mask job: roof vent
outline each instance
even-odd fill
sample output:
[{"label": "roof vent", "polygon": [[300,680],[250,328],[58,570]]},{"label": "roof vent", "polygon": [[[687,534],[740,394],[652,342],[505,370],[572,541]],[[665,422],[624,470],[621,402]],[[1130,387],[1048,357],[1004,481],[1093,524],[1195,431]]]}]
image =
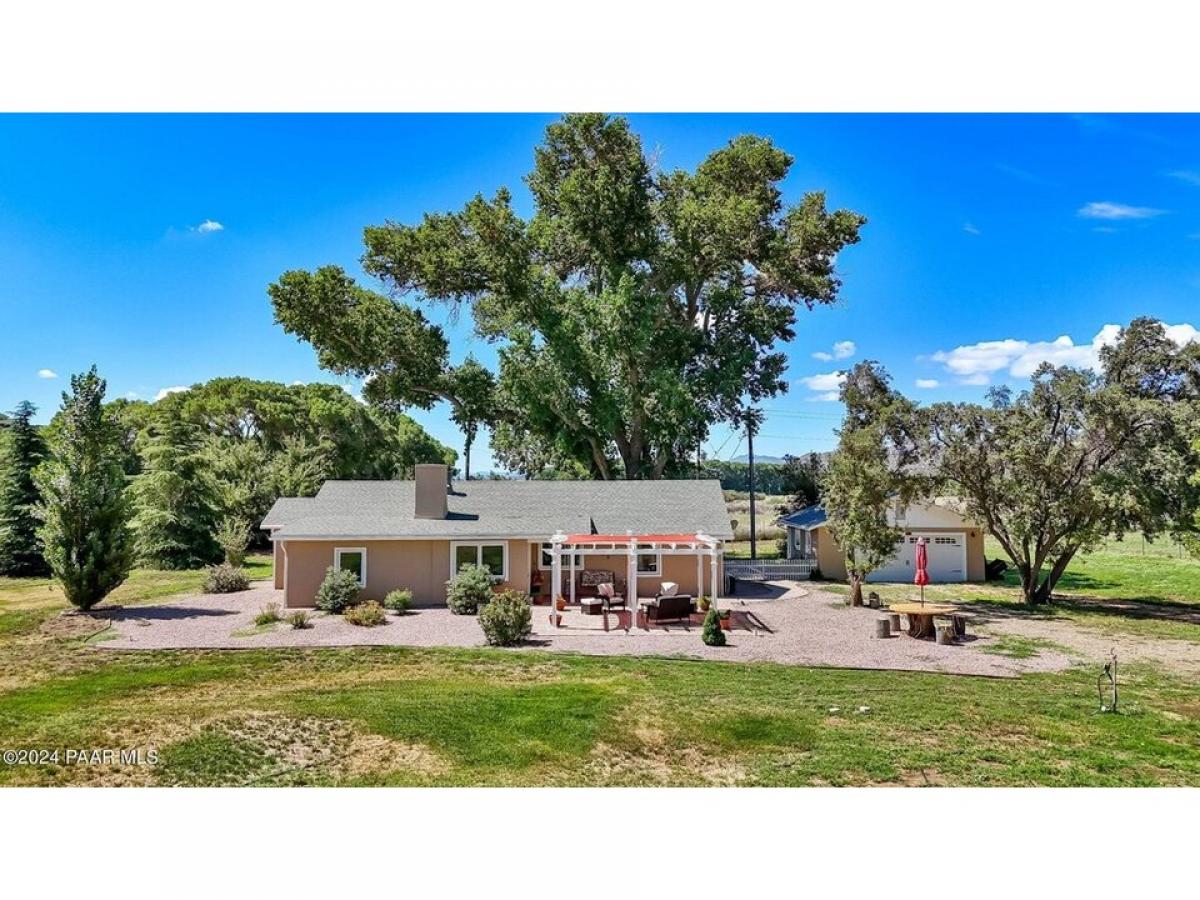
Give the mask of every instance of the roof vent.
[{"label": "roof vent", "polygon": [[447,498],[448,488],[448,467],[443,464],[419,464],[414,467],[415,471],[415,517],[430,519],[446,519],[448,512]]}]

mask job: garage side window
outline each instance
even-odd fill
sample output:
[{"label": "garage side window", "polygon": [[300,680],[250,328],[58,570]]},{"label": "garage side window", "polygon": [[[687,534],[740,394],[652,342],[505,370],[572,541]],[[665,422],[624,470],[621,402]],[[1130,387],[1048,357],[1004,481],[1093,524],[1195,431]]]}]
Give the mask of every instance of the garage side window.
[{"label": "garage side window", "polygon": [[365,587],[367,579],[367,553],[366,548],[336,548],[334,552],[334,568],[339,570],[352,572],[357,577],[360,587]]}]

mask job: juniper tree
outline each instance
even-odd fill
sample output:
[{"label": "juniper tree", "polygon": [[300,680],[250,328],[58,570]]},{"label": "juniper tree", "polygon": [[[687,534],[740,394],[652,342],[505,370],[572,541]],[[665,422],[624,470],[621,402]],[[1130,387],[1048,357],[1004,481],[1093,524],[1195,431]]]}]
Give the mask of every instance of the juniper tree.
[{"label": "juniper tree", "polygon": [[173,407],[153,423],[142,451],[143,472],[134,478],[130,490],[134,513],[131,525],[135,535],[135,550],[138,560],[148,567],[162,569],[189,569],[211,564],[221,560],[222,552],[215,538],[219,516],[219,496],[203,451],[204,445],[198,428],[184,419]]},{"label": "juniper tree", "polygon": [[1100,355],[1101,371],[1044,365],[1032,374],[1030,387],[1014,396],[1007,388],[991,391],[990,404],[940,404],[930,409],[926,451],[952,489],[963,497],[971,514],[995,537],[1016,567],[1026,603],[1045,604],[1074,557],[1111,537],[1135,530],[1151,538],[1165,531],[1187,541],[1200,527],[1196,517],[1200,485],[1189,481],[1189,473],[1197,471],[1200,447],[1192,443],[1200,398],[1200,345],[1175,345],[1158,321],[1135,319]]},{"label": "juniper tree", "polygon": [[106,384],[93,367],[86,373],[71,376],[71,392],[63,392],[63,406],[56,420],[47,458],[35,471],[34,480],[43,500],[38,512],[43,522],[38,533],[43,543],[45,559],[69,602],[84,610],[91,608],[125,580],[133,563],[133,547],[119,429],[103,406]]},{"label": "juniper tree", "polygon": [[44,461],[47,451],[44,439],[32,421],[37,407],[24,400],[16,408],[0,434],[0,575],[15,577],[40,576],[48,574],[49,568],[43,556],[41,541],[37,534],[39,522],[36,516],[36,510],[41,498],[33,477],[34,469]]}]

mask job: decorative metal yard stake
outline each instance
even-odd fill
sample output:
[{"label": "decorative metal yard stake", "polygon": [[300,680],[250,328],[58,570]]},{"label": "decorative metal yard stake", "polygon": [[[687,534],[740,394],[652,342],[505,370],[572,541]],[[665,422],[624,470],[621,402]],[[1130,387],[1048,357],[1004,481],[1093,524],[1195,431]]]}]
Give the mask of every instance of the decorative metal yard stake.
[{"label": "decorative metal yard stake", "polygon": [[[1101,712],[1116,712],[1118,705],[1117,662],[1117,656],[1114,648],[1110,653],[1109,661],[1104,665],[1097,684]],[[1104,683],[1107,678],[1111,693],[1111,703],[1106,707],[1104,700]]]}]

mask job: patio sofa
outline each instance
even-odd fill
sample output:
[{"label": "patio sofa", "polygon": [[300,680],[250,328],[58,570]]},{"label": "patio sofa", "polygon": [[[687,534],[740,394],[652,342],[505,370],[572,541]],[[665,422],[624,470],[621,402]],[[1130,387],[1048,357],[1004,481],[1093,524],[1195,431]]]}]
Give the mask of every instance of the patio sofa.
[{"label": "patio sofa", "polygon": [[684,594],[674,594],[669,596],[660,595],[650,601],[643,603],[647,624],[654,622],[679,621],[690,618],[693,607],[693,596]]}]

